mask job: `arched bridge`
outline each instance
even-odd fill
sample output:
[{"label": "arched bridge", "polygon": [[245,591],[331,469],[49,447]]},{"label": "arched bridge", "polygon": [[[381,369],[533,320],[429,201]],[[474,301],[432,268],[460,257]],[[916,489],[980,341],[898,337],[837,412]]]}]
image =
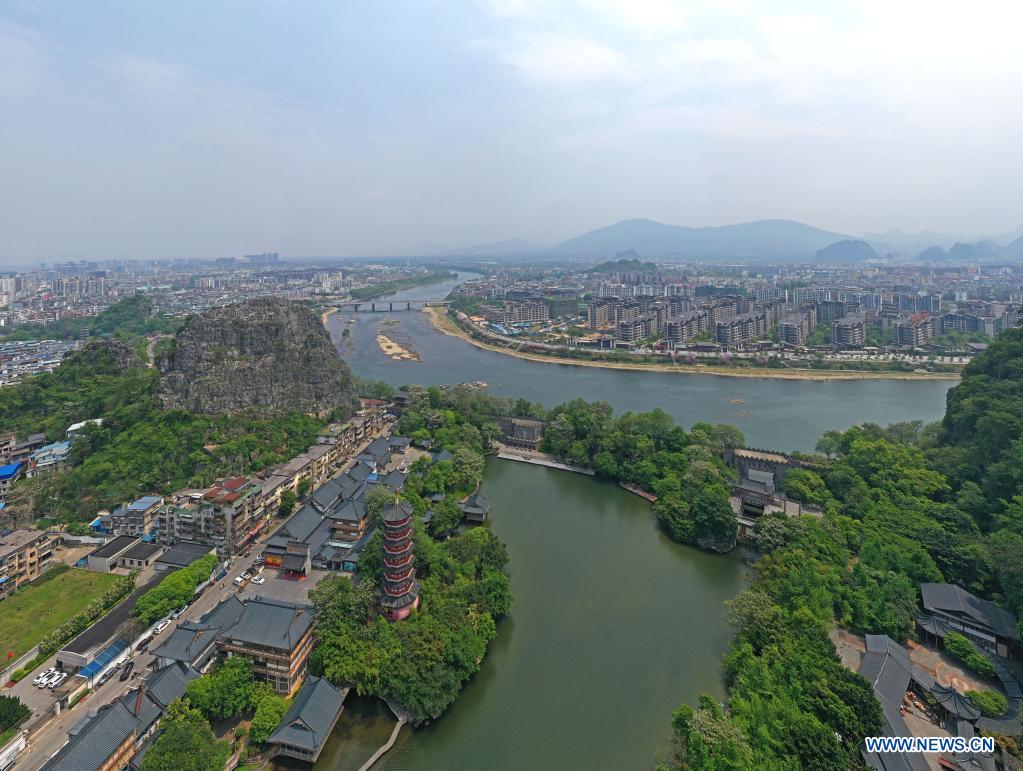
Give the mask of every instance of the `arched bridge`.
[{"label": "arched bridge", "polygon": [[330,303],[341,311],[363,312],[394,312],[419,310],[425,307],[443,307],[448,305],[449,301],[442,299],[425,299],[421,300],[402,300],[398,301],[384,300],[362,300]]}]

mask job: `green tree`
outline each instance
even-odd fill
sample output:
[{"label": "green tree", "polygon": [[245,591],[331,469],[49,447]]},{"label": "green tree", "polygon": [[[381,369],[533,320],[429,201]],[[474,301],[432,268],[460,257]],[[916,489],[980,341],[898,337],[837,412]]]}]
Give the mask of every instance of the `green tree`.
[{"label": "green tree", "polygon": [[245,657],[233,656],[225,661],[214,671],[190,682],[187,686],[185,696],[191,705],[198,709],[210,720],[228,718],[238,714],[250,706],[253,688],[252,673],[252,660]]},{"label": "green tree", "polygon": [[289,489],[284,491],[281,495],[278,516],[285,518],[289,516],[293,511],[297,503],[298,497],[294,491]]},{"label": "green tree", "polygon": [[227,741],[218,741],[209,724],[199,710],[190,707],[180,699],[176,699],[169,705],[166,713],[160,722],[160,736],[143,756],[141,764],[142,771],[221,771],[232,751]]},{"label": "green tree", "polygon": [[288,707],[287,701],[282,697],[275,695],[269,695],[261,700],[255,710],[250,728],[250,739],[257,744],[263,744],[278,727],[286,714]]}]

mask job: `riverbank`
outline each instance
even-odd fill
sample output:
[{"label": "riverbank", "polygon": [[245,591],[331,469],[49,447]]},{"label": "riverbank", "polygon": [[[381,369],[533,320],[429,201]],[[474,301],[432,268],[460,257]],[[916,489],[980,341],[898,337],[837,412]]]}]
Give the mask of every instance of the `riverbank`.
[{"label": "riverbank", "polygon": [[702,365],[686,367],[670,364],[653,364],[580,360],[566,357],[511,350],[506,347],[474,339],[449,318],[444,308],[433,307],[421,309],[428,314],[434,327],[442,333],[462,339],[475,347],[522,359],[544,363],[608,369],[656,372],[685,375],[717,375],[729,377],[822,381],[847,380],[929,380],[958,381],[960,377],[959,373],[927,373],[890,371],[878,372],[849,370],[773,369],[764,367],[743,369],[719,365]]},{"label": "riverbank", "polygon": [[386,335],[378,333],[376,337],[376,341],[382,352],[394,360],[420,361],[420,357],[414,352],[398,343]]},{"label": "riverbank", "polygon": [[596,475],[593,469],[569,465],[558,462],[551,456],[542,452],[513,447],[496,442],[498,451],[496,456],[500,459],[520,462],[592,476]]}]

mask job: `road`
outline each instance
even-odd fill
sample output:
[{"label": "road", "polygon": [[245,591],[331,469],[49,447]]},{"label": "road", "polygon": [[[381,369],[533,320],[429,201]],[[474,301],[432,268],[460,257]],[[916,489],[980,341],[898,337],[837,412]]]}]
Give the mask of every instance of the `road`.
[{"label": "road", "polygon": [[[237,593],[243,598],[260,595],[296,602],[306,602],[309,589],[313,588],[324,573],[316,570],[307,580],[299,582],[278,577],[275,571],[264,571],[265,584],[259,585],[247,584],[240,590],[233,585],[234,578],[249,568],[260,551],[260,546],[277,527],[265,531],[252,545],[249,557],[235,557],[226,576],[203,593],[182,617],[174,621],[152,640],[149,649],[155,649],[182,621],[196,620],[232,594]],[[155,658],[147,651],[133,657],[135,676],[122,683],[116,675],[91,693],[73,709],[65,710],[29,738],[28,749],[22,753],[13,771],[36,771],[66,743],[68,730],[89,713],[101,706],[112,702],[137,685],[153,664]],[[53,700],[47,690],[32,687],[33,675],[23,680],[6,693],[20,696],[33,710],[34,717],[52,708]],[[334,475],[339,475],[354,463],[354,458],[368,446],[369,440],[355,450]],[[55,657],[43,665],[36,673],[55,664]],[[377,435],[387,435],[385,430]]]}]

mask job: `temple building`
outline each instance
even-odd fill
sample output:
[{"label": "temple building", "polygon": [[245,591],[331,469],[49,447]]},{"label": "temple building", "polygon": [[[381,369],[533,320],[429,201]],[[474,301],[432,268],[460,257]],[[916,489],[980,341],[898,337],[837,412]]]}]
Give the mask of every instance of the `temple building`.
[{"label": "temple building", "polygon": [[419,604],[419,586],[415,579],[413,536],[413,510],[411,506],[396,499],[394,504],[382,512],[383,529],[382,534],[383,568],[382,583],[380,589],[380,601],[388,618],[395,621],[405,619]]}]

